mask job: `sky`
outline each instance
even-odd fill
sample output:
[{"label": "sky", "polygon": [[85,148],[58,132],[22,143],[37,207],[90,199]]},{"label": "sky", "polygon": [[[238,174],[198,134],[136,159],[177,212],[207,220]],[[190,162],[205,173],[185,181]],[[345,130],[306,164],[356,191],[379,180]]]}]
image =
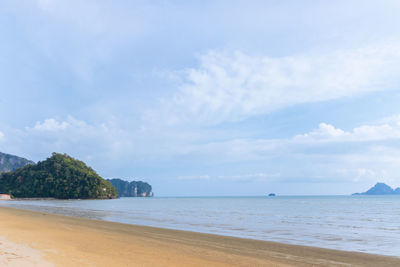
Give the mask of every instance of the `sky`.
[{"label": "sky", "polygon": [[400,30],[400,1],[331,0],[195,1],[26,0],[5,0],[0,2],[0,151],[24,157],[37,162],[46,159],[53,152],[66,153],[87,163],[103,177],[147,181],[152,185],[156,196],[198,196],[263,195],[273,192],[280,195],[305,195],[348,194],[367,190],[377,182],[384,182],[394,187],[400,186]]}]

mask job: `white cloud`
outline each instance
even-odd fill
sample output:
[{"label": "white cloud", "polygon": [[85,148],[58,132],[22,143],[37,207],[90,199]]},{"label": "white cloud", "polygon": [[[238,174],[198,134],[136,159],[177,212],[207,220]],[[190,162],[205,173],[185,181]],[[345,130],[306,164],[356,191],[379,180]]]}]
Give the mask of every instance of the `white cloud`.
[{"label": "white cloud", "polygon": [[0,141],[2,141],[3,140],[5,135],[4,134],[4,133],[0,131]]},{"label": "white cloud", "polygon": [[[7,130],[7,150],[16,154],[25,154],[22,150],[41,151],[31,159],[40,160],[54,151],[67,153],[82,159],[91,164],[95,161],[100,167],[116,160],[115,164],[131,160],[135,161],[142,160],[156,164],[185,159],[190,159],[187,163],[192,164],[198,162],[231,166],[226,174],[216,174],[212,172],[207,174],[183,175],[177,177],[178,180],[215,180],[273,182],[280,181],[313,181],[317,182],[334,180],[339,181],[348,181],[356,183],[371,182],[384,179],[396,183],[395,175],[400,169],[400,147],[393,141],[400,139],[400,117],[394,116],[384,120],[379,124],[365,124],[347,131],[326,123],[321,123],[318,128],[307,133],[287,138],[268,139],[258,138],[228,138],[220,141],[205,138],[202,134],[192,136],[189,132],[161,132],[150,130],[123,130],[120,125],[109,123],[93,124],[70,116],[63,120],[48,118],[22,130]],[[21,151],[16,151],[13,147],[17,147]],[[246,170],[239,167],[246,166]],[[227,137],[226,133],[222,136]]]},{"label": "white cloud", "polygon": [[32,127],[27,127],[23,130],[9,129],[12,137],[9,141],[10,148],[14,146],[23,151],[14,153],[25,154],[23,150],[38,151],[39,155],[34,155],[33,158],[41,159],[45,156],[49,155],[53,152],[58,152],[67,153],[81,158],[85,160],[91,160],[94,158],[111,160],[120,157],[132,150],[133,144],[129,134],[116,125],[111,123],[90,124],[85,121],[76,119],[70,115],[64,120],[60,120],[53,118],[48,118],[43,121],[39,121]]},{"label": "white cloud", "polygon": [[[233,167],[225,175],[185,176],[186,179],[197,180],[202,179],[240,181],[274,182],[278,181],[297,182],[337,182],[362,184],[368,186],[378,181],[382,181],[395,185],[400,185],[400,181],[397,176],[400,171],[400,148],[396,140],[400,140],[400,116],[392,116],[390,122],[387,118],[380,124],[365,124],[347,131],[326,123],[321,123],[318,128],[308,133],[287,138],[277,139],[233,139],[222,141],[197,144],[186,144],[182,149],[172,152],[185,157],[189,157],[226,164]],[[243,173],[240,167],[236,169],[235,165],[240,162],[239,166],[246,166],[248,172]]]},{"label": "white cloud", "polygon": [[314,140],[319,139],[317,140],[323,139],[341,137],[347,134],[343,131],[343,130],[335,128],[335,127],[329,124],[323,123],[321,123],[317,129],[305,134],[294,137],[295,140],[310,140],[310,139]]},{"label": "white cloud", "polygon": [[[182,132],[178,129],[174,132],[159,132],[159,128],[155,130],[150,129],[144,130],[140,128],[136,131],[132,129],[124,131],[121,126],[110,123],[91,124],[70,116],[63,120],[51,118],[36,123],[33,127],[26,127],[23,135],[27,138],[40,139],[42,143],[50,147],[54,146],[67,149],[72,145],[86,146],[89,151],[93,146],[99,146],[104,151],[123,154],[127,151],[134,150],[131,154],[141,157],[148,157],[154,159],[187,156],[208,158],[212,155],[222,162],[248,161],[281,157],[287,154],[307,154],[309,149],[323,144],[336,146],[341,143],[347,146],[363,142],[367,148],[374,144],[374,151],[380,153],[378,143],[400,139],[400,115],[398,120],[394,119],[389,123],[369,125],[369,124],[359,126],[347,131],[326,123],[322,123],[315,129],[307,133],[294,136],[290,138],[275,139],[261,138],[230,138],[220,141],[207,139],[203,134],[192,135],[191,132]],[[197,177],[207,177],[202,174]],[[225,132],[223,136],[227,137]],[[148,150],[150,145],[152,149]]]},{"label": "white cloud", "polygon": [[[221,163],[241,162],[243,164],[252,162],[267,161],[289,158],[295,160],[316,155],[316,161],[329,161],[328,158],[340,157],[344,158],[348,155],[355,155],[349,161],[354,161],[358,158],[366,162],[370,159],[376,160],[372,155],[377,154],[384,155],[375,145],[382,144],[382,150],[387,151],[386,143],[395,141],[400,139],[400,115],[398,120],[393,120],[389,123],[361,125],[350,130],[344,130],[327,123],[322,123],[315,129],[307,133],[296,135],[286,138],[241,138],[232,133],[222,131],[220,138],[210,138],[210,133],[206,131],[198,132],[195,128],[196,135],[187,130],[177,129],[175,133],[170,129],[162,134],[162,138],[152,131],[145,131],[142,135],[152,136],[153,140],[152,147],[158,147],[152,151],[154,159],[159,158],[189,157],[201,161],[215,161]],[[387,158],[386,162],[392,161],[394,157],[379,157],[383,160]],[[212,132],[212,136],[218,136],[218,132]],[[278,171],[272,173],[279,173]]]},{"label": "white cloud", "polygon": [[377,121],[377,123],[384,124],[394,124],[398,126],[400,126],[400,114],[394,114],[394,115],[387,117],[384,118]]},{"label": "white cloud", "polygon": [[371,125],[363,125],[355,128],[351,131],[347,132],[342,129],[336,128],[332,125],[324,123],[321,123],[318,128],[306,134],[298,135],[293,138],[294,141],[307,142],[356,142],[377,141],[381,141],[395,139],[400,139],[400,120],[394,120],[391,124]]},{"label": "white cloud", "polygon": [[213,124],[225,121],[234,121],[257,115],[264,114],[295,105],[336,99],[344,97],[355,96],[376,91],[394,89],[395,82],[399,81],[397,71],[400,66],[400,43],[382,44],[355,49],[337,51],[326,53],[305,54],[282,57],[254,56],[239,52],[233,53],[208,52],[200,57],[199,67],[188,69],[175,75],[180,75],[183,80],[178,93],[171,99],[165,99],[163,103],[167,106],[166,122],[175,123],[180,121],[189,122],[194,121],[209,124]]},{"label": "white cloud", "polygon": [[[55,119],[51,118],[52,119],[45,119],[45,121],[43,122],[36,122],[36,125],[32,128],[33,130],[44,131],[55,131],[64,130],[71,126],[70,122],[62,121],[64,122],[59,122]],[[71,117],[69,120],[73,120]]]}]

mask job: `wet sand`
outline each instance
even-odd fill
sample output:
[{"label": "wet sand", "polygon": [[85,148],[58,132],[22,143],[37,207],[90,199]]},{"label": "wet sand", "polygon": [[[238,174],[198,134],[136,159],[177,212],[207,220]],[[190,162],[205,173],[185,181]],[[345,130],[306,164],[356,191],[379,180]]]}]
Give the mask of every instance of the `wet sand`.
[{"label": "wet sand", "polygon": [[0,266],[154,266],[313,266],[400,266],[400,258],[325,249],[230,237],[150,227],[99,221],[1,207],[0,212]]}]

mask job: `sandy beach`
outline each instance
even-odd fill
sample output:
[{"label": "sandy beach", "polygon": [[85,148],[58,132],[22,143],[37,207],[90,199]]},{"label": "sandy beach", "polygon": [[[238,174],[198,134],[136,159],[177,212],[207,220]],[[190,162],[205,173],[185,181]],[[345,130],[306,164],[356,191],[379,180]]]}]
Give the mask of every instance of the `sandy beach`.
[{"label": "sandy beach", "polygon": [[400,266],[400,258],[332,250],[229,237],[150,227],[123,224],[70,217],[6,208],[0,208],[0,266],[7,266],[309,266],[313,265],[324,266]]}]

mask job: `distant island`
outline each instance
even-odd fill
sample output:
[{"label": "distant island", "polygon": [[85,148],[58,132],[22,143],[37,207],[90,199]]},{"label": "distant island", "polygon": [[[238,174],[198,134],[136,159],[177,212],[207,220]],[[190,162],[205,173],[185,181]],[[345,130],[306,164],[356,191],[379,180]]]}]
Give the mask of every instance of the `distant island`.
[{"label": "distant island", "polygon": [[8,172],[13,171],[19,168],[29,164],[35,164],[35,162],[28,160],[24,158],[0,152],[0,173],[4,172]]},{"label": "distant island", "polygon": [[400,195],[400,187],[394,189],[384,183],[376,183],[375,186],[374,186],[367,191],[362,193],[355,193],[351,195]]},{"label": "distant island", "polygon": [[53,153],[51,157],[36,164],[31,164],[25,161],[20,161],[21,164],[26,163],[24,166],[11,172],[5,172],[0,174],[0,193],[11,195],[18,198],[46,198],[69,199],[108,199],[117,197],[117,191],[112,185],[97,174],[93,169],[89,167],[83,162],[75,159],[65,154]]},{"label": "distant island", "polygon": [[131,181],[131,182],[123,180],[118,178],[113,178],[115,179],[110,179],[106,180],[108,181],[116,188],[118,193],[118,197],[153,197],[152,186],[145,182],[139,181]]}]

